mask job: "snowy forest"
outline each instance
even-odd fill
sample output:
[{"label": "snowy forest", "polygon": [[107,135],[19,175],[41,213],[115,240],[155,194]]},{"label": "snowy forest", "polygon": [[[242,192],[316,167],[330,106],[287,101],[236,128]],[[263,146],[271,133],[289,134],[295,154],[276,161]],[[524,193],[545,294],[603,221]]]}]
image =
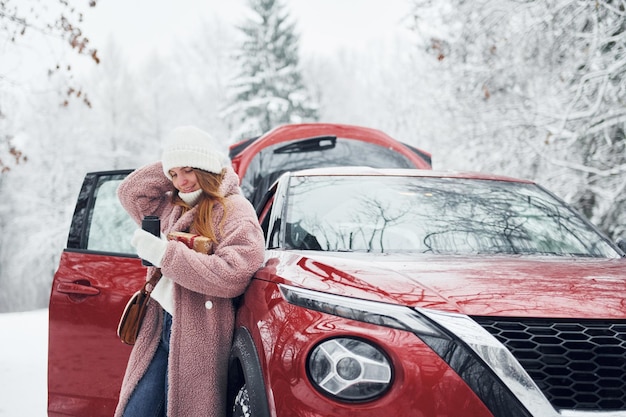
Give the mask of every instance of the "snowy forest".
[{"label": "snowy forest", "polygon": [[[410,13],[403,22],[411,36],[390,44],[372,44],[367,51],[343,50],[331,56],[306,56],[299,51],[298,19],[290,12],[288,0],[247,0],[248,12],[235,27],[216,18],[199,28],[193,42],[179,45],[174,56],[155,55],[139,67],[130,65],[115,41],[93,46],[81,29],[81,7],[98,9],[97,0],[45,2],[47,13],[34,12],[42,0],[0,1],[0,312],[21,311],[47,307],[52,278],[65,244],[77,194],[86,172],[137,167],[159,158],[162,138],[171,128],[185,124],[197,125],[228,145],[263,133],[280,124],[316,121],[355,124],[380,129],[395,138],[433,153],[433,169],[481,171],[535,180],[578,209],[614,241],[626,235],[626,0],[566,0],[555,2],[528,0],[408,0]],[[42,43],[59,52],[50,60],[32,46]]]}]

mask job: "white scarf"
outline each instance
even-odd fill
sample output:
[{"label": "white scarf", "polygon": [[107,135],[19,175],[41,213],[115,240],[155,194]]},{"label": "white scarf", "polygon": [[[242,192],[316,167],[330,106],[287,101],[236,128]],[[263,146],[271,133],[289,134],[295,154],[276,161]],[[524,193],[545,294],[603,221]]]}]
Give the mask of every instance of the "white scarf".
[{"label": "white scarf", "polygon": [[179,192],[179,196],[184,202],[193,207],[198,201],[202,193],[202,189],[198,189],[198,190],[187,193]]}]

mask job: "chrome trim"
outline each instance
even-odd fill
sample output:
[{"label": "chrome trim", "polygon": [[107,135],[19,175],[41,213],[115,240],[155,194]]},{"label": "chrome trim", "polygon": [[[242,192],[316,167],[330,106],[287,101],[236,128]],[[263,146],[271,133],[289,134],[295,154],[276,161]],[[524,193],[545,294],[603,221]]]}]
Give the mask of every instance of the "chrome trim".
[{"label": "chrome trim", "polygon": [[473,320],[465,315],[437,311],[426,309],[415,309],[426,316],[456,336],[477,354],[530,412],[533,416],[540,417],[626,417],[626,411],[596,411],[556,410],[550,403],[532,379],[508,349],[486,330]]}]

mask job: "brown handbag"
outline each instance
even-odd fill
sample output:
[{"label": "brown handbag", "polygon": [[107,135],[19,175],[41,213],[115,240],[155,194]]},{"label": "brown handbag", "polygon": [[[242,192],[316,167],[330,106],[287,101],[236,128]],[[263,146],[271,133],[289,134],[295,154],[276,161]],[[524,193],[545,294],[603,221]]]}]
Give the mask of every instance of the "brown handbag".
[{"label": "brown handbag", "polygon": [[157,268],[148,282],[145,283],[141,290],[137,291],[129,300],[123,312],[118,326],[117,333],[122,342],[129,345],[134,345],[147,309],[148,304],[150,300],[150,294],[155,287],[162,275],[161,270]]},{"label": "brown handbag", "polygon": [[[157,268],[150,279],[144,285],[141,290],[137,291],[129,300],[123,312],[118,326],[117,333],[122,342],[129,345],[134,345],[147,309],[148,302],[150,301],[150,294],[155,287],[162,275],[161,270]],[[206,237],[200,235],[184,232],[170,232],[167,236],[167,240],[176,240],[182,242],[195,251],[207,254],[211,253],[212,249],[212,242]]]}]

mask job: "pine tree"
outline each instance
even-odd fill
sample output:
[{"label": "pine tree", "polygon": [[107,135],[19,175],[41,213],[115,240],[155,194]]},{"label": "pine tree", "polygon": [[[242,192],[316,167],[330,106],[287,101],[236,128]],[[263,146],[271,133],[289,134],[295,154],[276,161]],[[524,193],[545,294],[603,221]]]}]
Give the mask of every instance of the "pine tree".
[{"label": "pine tree", "polygon": [[248,0],[248,6],[253,10],[253,17],[249,19],[239,28],[243,33],[243,41],[241,47],[235,54],[236,67],[239,68],[239,73],[230,86],[232,101],[222,114],[229,122],[234,135],[238,140],[259,135],[279,125],[289,123],[298,123],[318,120],[317,103],[313,101],[303,81],[299,66],[299,37],[295,30],[295,23],[290,22],[289,15],[279,0]]}]

